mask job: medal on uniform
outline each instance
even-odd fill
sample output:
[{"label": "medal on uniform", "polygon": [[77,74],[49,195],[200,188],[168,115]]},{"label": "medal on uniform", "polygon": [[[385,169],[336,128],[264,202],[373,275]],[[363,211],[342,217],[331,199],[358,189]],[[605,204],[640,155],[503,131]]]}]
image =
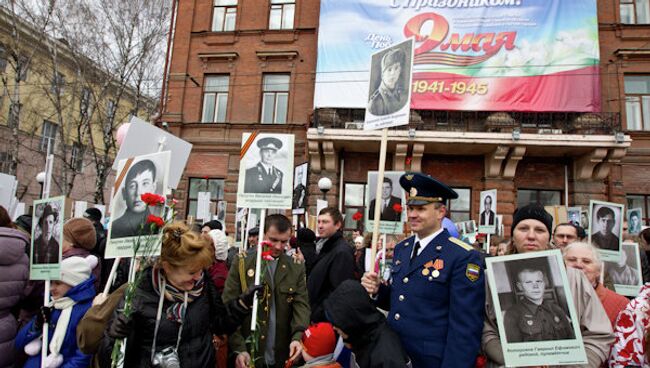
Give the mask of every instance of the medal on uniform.
[{"label": "medal on uniform", "polygon": [[253,269],[249,269],[247,272],[247,276],[249,277],[253,277],[254,275],[254,271]]},{"label": "medal on uniform", "polygon": [[560,322],[560,318],[558,316],[554,316],[554,320],[557,324],[558,323]]},{"label": "medal on uniform", "polygon": [[433,270],[432,275],[435,279],[436,278],[440,276],[440,269],[441,271],[444,267],[444,260],[440,259],[436,259],[433,264],[434,272]]},{"label": "medal on uniform", "polygon": [[432,275],[435,279],[436,278],[440,276],[440,273],[438,269],[434,269],[432,273]]},{"label": "medal on uniform", "polygon": [[528,320],[526,321],[529,326],[532,326],[533,325],[533,321],[532,320]]},{"label": "medal on uniform", "polygon": [[428,268],[423,268],[422,272],[421,272],[424,277],[425,275],[425,277],[429,275],[430,271]]}]

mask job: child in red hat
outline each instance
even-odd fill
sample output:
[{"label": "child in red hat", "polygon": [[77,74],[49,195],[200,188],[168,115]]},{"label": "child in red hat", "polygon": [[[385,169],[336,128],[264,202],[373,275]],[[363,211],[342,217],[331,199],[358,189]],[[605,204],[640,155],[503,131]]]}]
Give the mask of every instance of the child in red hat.
[{"label": "child in red hat", "polygon": [[333,355],[337,341],[335,333],[331,324],[326,322],[322,322],[310,326],[304,333],[302,339],[302,356],[306,364],[301,367],[306,368],[315,367],[326,368],[343,368],[340,364],[335,361]]}]

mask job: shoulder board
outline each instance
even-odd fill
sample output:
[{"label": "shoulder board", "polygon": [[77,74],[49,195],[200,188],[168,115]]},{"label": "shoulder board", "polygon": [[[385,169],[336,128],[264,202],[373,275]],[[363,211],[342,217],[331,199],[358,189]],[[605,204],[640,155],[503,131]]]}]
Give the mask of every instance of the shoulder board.
[{"label": "shoulder board", "polygon": [[449,237],[448,240],[457,245],[463,248],[468,251],[474,250],[473,249],[473,247],[466,243],[454,237]]}]

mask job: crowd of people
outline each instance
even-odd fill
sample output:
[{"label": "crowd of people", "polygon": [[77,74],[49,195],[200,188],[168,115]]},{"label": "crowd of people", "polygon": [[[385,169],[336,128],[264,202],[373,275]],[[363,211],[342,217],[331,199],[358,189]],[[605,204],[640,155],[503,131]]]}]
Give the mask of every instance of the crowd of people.
[{"label": "crowd of people", "polygon": [[[645,286],[633,301],[613,291],[610,278],[600,276],[604,266],[596,247],[586,241],[584,230],[568,222],[553,227],[552,216],[534,203],[515,210],[509,238],[493,236],[483,252],[483,244],[469,245],[450,233],[444,223],[450,222],[445,202],[458,196],[451,188],[429,176],[417,173],[402,176],[399,183],[407,193],[407,220],[411,235],[385,235],[374,259],[368,256],[372,234],[357,231],[346,236],[342,233],[343,217],[338,208],[328,207],[318,213],[316,233],[306,227],[294,231],[291,221],[281,213],[266,216],[263,228],[249,229],[247,250],[240,252],[217,220],[192,227],[178,220],[164,225],[160,257],[139,264],[139,277],[129,295],[128,262],[116,268],[122,269],[104,294],[112,262],[102,258],[107,237],[97,210],[89,209],[84,217],[68,219],[63,226],[61,278],[51,282],[51,300],[43,306],[43,281],[29,281],[31,219],[25,215],[12,222],[4,207],[0,211],[0,367],[41,367],[42,334],[46,324],[50,330],[44,367],[111,367],[116,357],[114,349],[117,340],[123,342],[123,367],[374,367],[504,367],[503,335],[510,341],[575,338],[571,325],[555,317],[556,325],[530,329],[510,324],[501,332],[485,272],[485,258],[560,249],[588,362],[585,367],[617,367],[650,366],[650,350],[646,348],[650,322],[650,286]],[[530,321],[553,320],[553,314],[564,313],[538,295],[538,300],[532,299],[505,313],[524,313]],[[650,229],[646,229],[633,239],[639,242],[643,282],[650,281],[647,257]],[[544,285],[543,275],[533,269],[519,272],[519,282]],[[256,269],[258,238],[264,249],[260,271]],[[256,323],[251,325],[254,300],[258,300]]]}]

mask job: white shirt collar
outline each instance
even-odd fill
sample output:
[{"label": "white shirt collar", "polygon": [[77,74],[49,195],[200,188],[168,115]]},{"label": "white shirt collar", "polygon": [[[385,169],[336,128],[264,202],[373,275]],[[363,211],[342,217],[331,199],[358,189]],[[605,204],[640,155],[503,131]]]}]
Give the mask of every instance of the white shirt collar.
[{"label": "white shirt collar", "polygon": [[437,231],[430,235],[424,238],[420,239],[418,235],[416,233],[415,238],[415,242],[420,242],[420,247],[418,251],[418,254],[420,254],[428,244],[444,230],[444,227],[440,226],[442,227]]},{"label": "white shirt collar", "polygon": [[260,161],[260,163],[263,167],[267,173],[268,173],[271,168],[273,167],[272,165],[268,165]]}]

